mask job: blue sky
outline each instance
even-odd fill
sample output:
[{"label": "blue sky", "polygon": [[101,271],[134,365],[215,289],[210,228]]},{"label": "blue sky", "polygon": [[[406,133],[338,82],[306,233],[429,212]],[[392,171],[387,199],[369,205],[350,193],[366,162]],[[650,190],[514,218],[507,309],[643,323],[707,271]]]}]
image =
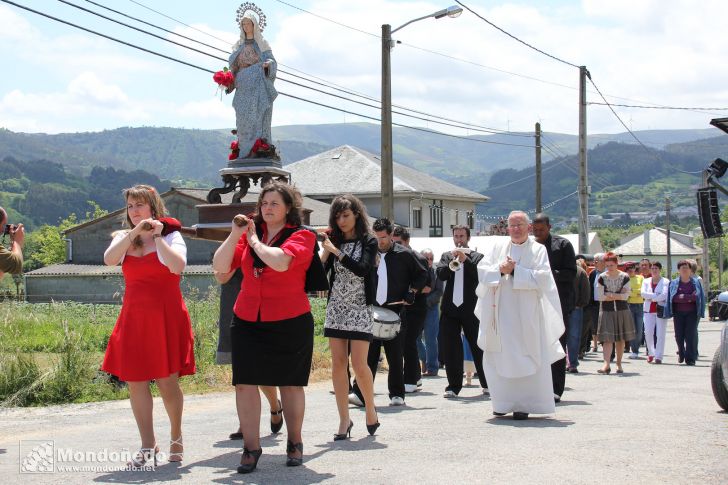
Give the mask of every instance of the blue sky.
[{"label": "blue sky", "polygon": [[[163,60],[7,5],[0,2],[0,126],[16,131],[49,133],[104,130],[124,126],[168,126],[203,129],[232,127],[234,121],[229,96],[221,99],[209,74]],[[675,106],[728,107],[728,66],[718,36],[723,30],[728,6],[725,1],[705,0],[698,3],[687,0],[473,1],[463,2],[505,29],[544,50],[573,63],[587,65],[602,93],[628,99],[609,98],[611,102],[632,104],[653,103]],[[529,50],[467,12],[456,19],[427,20],[407,26],[394,37],[403,42],[392,51],[393,103],[430,113],[494,128],[527,131],[539,120],[547,131],[577,133],[577,70]],[[283,69],[296,69],[378,99],[380,86],[380,40],[300,11],[275,0],[258,1],[269,20],[264,33]],[[177,0],[137,1],[205,32],[209,36],[159,15],[129,0],[96,0],[101,4],[225,49],[238,37],[234,16],[240,2]],[[378,35],[382,23],[397,25],[448,6],[450,1],[333,0],[289,1],[293,5],[356,28]],[[109,23],[54,0],[16,0],[27,6],[216,71],[223,63]],[[634,130],[665,128],[707,128],[711,117],[728,116],[728,112],[663,111],[616,108],[623,120]],[[281,95],[275,104],[273,125],[366,121],[356,116],[320,108]],[[287,83],[283,74],[276,85],[283,92],[376,117],[379,111],[322,95]],[[590,133],[611,133],[625,131],[605,106],[589,106],[588,123]],[[395,121],[462,134],[474,133],[395,116]],[[117,17],[83,0],[69,0],[84,7]],[[601,101],[592,89],[588,100]]]}]

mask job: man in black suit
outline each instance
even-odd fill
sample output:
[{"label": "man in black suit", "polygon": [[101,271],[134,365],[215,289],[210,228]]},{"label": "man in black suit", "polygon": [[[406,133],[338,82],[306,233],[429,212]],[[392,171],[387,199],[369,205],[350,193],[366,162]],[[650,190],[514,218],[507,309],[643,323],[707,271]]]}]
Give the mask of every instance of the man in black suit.
[{"label": "man in black suit", "polygon": [[410,235],[406,228],[396,225],[393,231],[393,240],[411,250],[413,254],[423,268],[427,269],[427,280],[422,291],[418,292],[412,305],[405,306],[402,311],[401,316],[403,323],[403,330],[404,384],[406,393],[416,392],[421,384],[421,368],[417,344],[424,327],[425,320],[427,313],[427,297],[433,285],[427,259],[409,246]]},{"label": "man in black suit", "polygon": [[[550,233],[551,226],[549,217],[545,214],[540,213],[535,216],[532,224],[533,235],[537,241],[545,246],[552,272],[557,288],[561,306],[564,323],[566,331],[559,339],[562,346],[566,351],[566,339],[570,322],[570,315],[575,306],[575,296],[576,262],[575,254],[572,244],[565,238]],[[554,398],[559,403],[565,387],[566,357],[553,363],[551,367]]]},{"label": "man in black suit", "polygon": [[[411,250],[392,240],[393,225],[387,218],[375,220],[373,230],[378,242],[378,265],[372,270],[373,286],[375,293],[375,304],[392,311],[399,315],[404,305],[411,305],[415,300],[417,294],[425,286],[428,276],[425,267],[421,266]],[[404,331],[400,331],[395,339],[384,341],[374,338],[370,345],[367,360],[373,376],[375,377],[382,346],[384,349],[389,369],[388,382],[390,405],[396,406],[403,405],[405,391],[403,369],[403,349]],[[355,381],[353,388],[353,395],[348,396],[351,403],[363,402],[363,398]]]},{"label": "man in black suit", "polygon": [[[480,253],[469,249],[470,227],[463,225],[453,226],[452,232],[455,249],[449,252],[443,253],[436,269],[437,278],[446,282],[441,304],[440,330],[438,340],[442,359],[445,365],[448,382],[444,395],[445,398],[455,398],[463,387],[463,345],[461,333],[464,335],[471,350],[483,393],[487,393],[487,383],[483,368],[483,352],[477,345],[479,321],[473,312],[477,301],[475,290],[479,283],[477,265],[484,256]],[[449,265],[455,258],[460,263],[460,269],[454,272]]]}]

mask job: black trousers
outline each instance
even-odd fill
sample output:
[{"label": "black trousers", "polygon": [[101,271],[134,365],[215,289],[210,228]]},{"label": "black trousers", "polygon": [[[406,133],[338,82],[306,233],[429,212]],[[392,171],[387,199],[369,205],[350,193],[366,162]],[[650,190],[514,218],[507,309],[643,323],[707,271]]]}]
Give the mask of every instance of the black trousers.
[{"label": "black trousers", "polygon": [[[370,344],[367,360],[368,365],[372,372],[373,378],[376,378],[378,364],[382,346],[387,359],[389,369],[388,374],[388,386],[390,399],[395,396],[404,397],[403,360],[403,349],[404,331],[400,331],[395,339],[384,341],[374,338]],[[364,402],[364,398],[355,379],[352,391]]]},{"label": "black trousers", "polygon": [[588,306],[584,308],[584,315],[581,342],[581,352],[586,352],[590,350],[591,346],[591,337],[596,332],[598,321],[599,306]]},{"label": "black trousers", "polygon": [[463,386],[463,343],[461,337],[461,332],[463,333],[472,353],[480,384],[482,388],[487,388],[486,376],[483,370],[483,351],[477,346],[477,339],[479,320],[472,314],[463,316],[441,315],[438,340],[439,344],[440,357],[445,364],[448,383],[446,389],[458,395]]},{"label": "black trousers", "polygon": [[686,363],[696,363],[698,356],[698,330],[699,318],[695,310],[688,312],[674,312],[673,316],[675,340],[677,344],[679,357],[683,357]]},{"label": "black trousers", "polygon": [[427,308],[413,307],[409,306],[402,312],[403,328],[404,338],[403,336],[404,384],[415,385],[421,378],[421,368],[417,346],[417,340],[422,333],[427,312]]},{"label": "black trousers", "polygon": [[[551,364],[552,381],[554,394],[560,397],[563,394],[565,386],[566,368],[566,357]],[[559,339],[559,341],[565,352],[566,349],[566,343],[568,332],[568,328],[570,317],[570,312],[568,313],[563,313],[564,324],[566,331]]]}]

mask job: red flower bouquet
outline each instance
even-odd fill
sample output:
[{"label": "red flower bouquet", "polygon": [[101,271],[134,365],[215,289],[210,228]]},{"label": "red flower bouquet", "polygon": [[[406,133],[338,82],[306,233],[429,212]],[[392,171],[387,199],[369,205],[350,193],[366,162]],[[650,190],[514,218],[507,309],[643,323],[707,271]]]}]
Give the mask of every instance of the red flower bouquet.
[{"label": "red flower bouquet", "polygon": [[227,91],[231,89],[234,85],[235,79],[232,72],[226,67],[221,71],[217,71],[213,76],[213,80],[217,83],[219,88],[223,88]]},{"label": "red flower bouquet", "polygon": [[230,146],[231,152],[228,158],[230,160],[234,160],[238,158],[240,153],[239,144],[237,140],[232,142]]}]

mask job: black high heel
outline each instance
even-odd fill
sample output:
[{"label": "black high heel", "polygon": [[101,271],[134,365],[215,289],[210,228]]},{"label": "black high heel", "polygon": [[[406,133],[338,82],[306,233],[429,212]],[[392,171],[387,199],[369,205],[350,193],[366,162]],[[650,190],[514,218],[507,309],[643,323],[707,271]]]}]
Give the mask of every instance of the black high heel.
[{"label": "black high heel", "polygon": [[378,428],[380,427],[380,423],[378,420],[378,414],[377,417],[377,421],[373,424],[366,424],[367,431],[368,431],[370,436],[373,436]]},{"label": "black high heel", "polygon": [[272,433],[277,434],[282,428],[284,420],[282,415],[283,411],[282,403],[278,399],[279,411],[270,411],[271,415],[274,416],[281,415],[281,419],[278,423],[274,423],[271,417],[270,427]]},{"label": "black high heel", "polygon": [[294,444],[289,439],[287,442],[287,454],[293,453],[297,450],[301,452],[301,457],[297,458],[289,456],[287,457],[286,466],[292,467],[297,466],[301,466],[303,458],[303,443],[298,443]]},{"label": "black high heel", "polygon": [[[255,470],[259,459],[262,454],[262,448],[255,450],[249,450],[245,447],[243,454],[241,458],[241,464],[237,468],[237,472],[242,474],[246,474],[251,472]],[[242,463],[242,459],[253,456],[254,462],[246,464]]]},{"label": "black high heel", "polygon": [[351,430],[354,424],[350,419],[349,427],[348,425],[346,432],[342,434],[334,434],[334,436],[333,440],[335,441],[344,440],[351,437]]}]

